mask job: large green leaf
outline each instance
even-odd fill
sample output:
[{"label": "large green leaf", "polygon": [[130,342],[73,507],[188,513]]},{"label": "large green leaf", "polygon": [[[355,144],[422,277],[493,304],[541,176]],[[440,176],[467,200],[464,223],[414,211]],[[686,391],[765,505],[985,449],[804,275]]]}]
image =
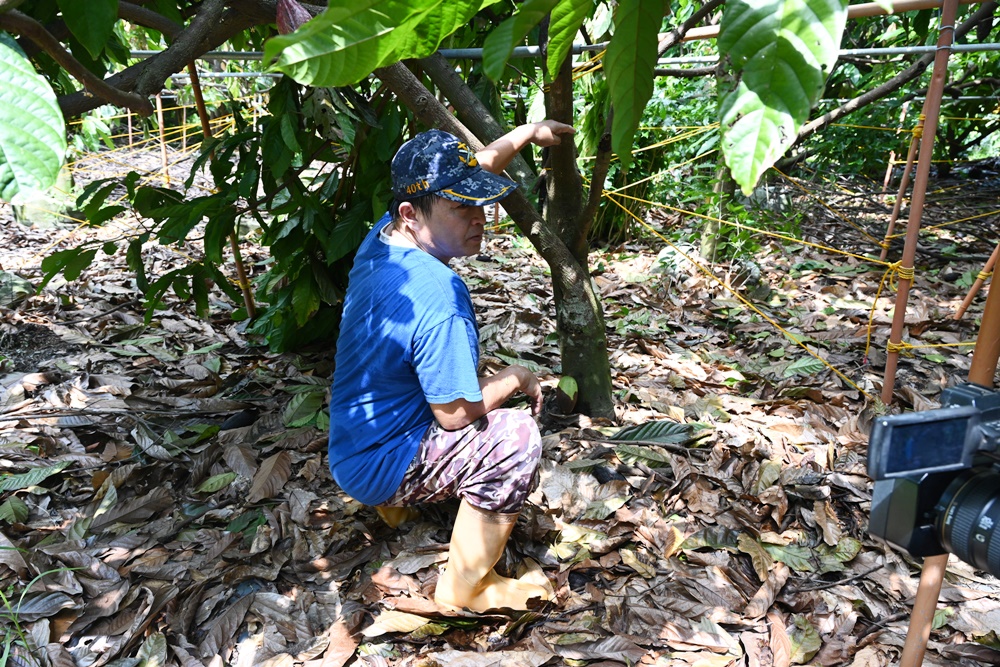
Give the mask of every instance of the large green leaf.
[{"label": "large green leaf", "polygon": [[493,4],[499,0],[490,0],[486,2],[453,2],[449,0],[438,0],[425,10],[413,16],[400,28],[403,34],[403,39],[396,48],[382,64],[387,65],[400,57],[413,58],[421,58],[432,54],[444,39],[461,27],[467,25],[476,13],[483,7]]},{"label": "large green leaf", "polygon": [[835,62],[847,15],[847,0],[729,0],[726,4],[718,41],[718,50],[730,65],[737,81],[735,88],[723,96],[720,103],[723,151],[734,178],[746,195],[752,191],[763,172],[772,166],[790,146],[822,92],[826,74]]},{"label": "large green leaf", "polygon": [[692,439],[692,426],[688,424],[683,424],[667,420],[659,420],[623,428],[613,435],[611,439],[617,441],[657,442],[666,444],[687,442]]},{"label": "large green leaf", "polygon": [[500,79],[514,47],[520,45],[529,32],[550,12],[559,0],[528,0],[522,4],[517,12],[490,33],[483,45],[483,70],[486,75],[495,81]]},{"label": "large green leaf", "polygon": [[492,4],[494,0],[451,0],[444,9],[441,0],[333,0],[322,14],[307,22],[292,34],[271,38],[265,45],[264,57],[266,63],[278,58],[275,67],[300,83],[315,86],[345,86],[361,80],[378,67],[414,55],[426,55],[434,51],[446,35],[445,30],[458,28],[458,17],[471,16],[484,5]]},{"label": "large green leaf", "polygon": [[95,59],[100,56],[113,32],[114,26],[118,18],[118,0],[88,0],[84,2],[77,0],[57,0],[67,26],[72,33]]},{"label": "large green leaf", "polygon": [[593,13],[594,7],[594,0],[561,0],[551,11],[549,27],[549,37],[547,61],[547,68],[552,76],[556,74],[569,52],[583,21]]},{"label": "large green leaf", "polygon": [[19,474],[6,474],[0,477],[0,492],[15,491],[24,489],[41,484],[44,480],[53,475],[57,474],[70,465],[69,461],[62,461],[50,466],[35,468],[25,473]]},{"label": "large green leaf", "polygon": [[612,148],[625,165],[630,163],[633,137],[653,91],[654,70],[657,57],[658,34],[664,14],[664,0],[632,0],[619,4],[615,16],[613,37],[608,47],[604,63],[614,114],[612,124]]},{"label": "large green leaf", "polygon": [[64,119],[57,104],[55,95],[48,83],[36,73],[16,44],[6,33],[0,33],[0,67],[3,83],[0,87],[0,201],[11,201],[20,194],[48,189],[55,181],[63,162],[66,147]]}]

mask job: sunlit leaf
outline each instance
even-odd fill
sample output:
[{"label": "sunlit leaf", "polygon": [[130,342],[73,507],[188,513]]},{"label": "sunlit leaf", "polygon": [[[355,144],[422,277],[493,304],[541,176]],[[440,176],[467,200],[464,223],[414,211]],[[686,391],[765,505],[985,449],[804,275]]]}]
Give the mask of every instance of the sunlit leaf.
[{"label": "sunlit leaf", "polygon": [[612,148],[625,165],[630,162],[634,135],[653,91],[653,78],[657,55],[658,34],[664,14],[665,0],[634,0],[620,3],[615,14],[615,32],[607,50],[604,62],[614,114],[612,124]]},{"label": "sunlit leaf", "polygon": [[60,472],[70,465],[70,462],[63,461],[50,466],[35,468],[25,473],[12,475],[8,474],[0,475],[0,492],[21,490],[33,486],[37,486],[49,477]]},{"label": "sunlit leaf", "polygon": [[747,196],[754,189],[762,173],[773,165],[793,143],[799,130],[822,93],[826,76],[836,59],[847,16],[847,0],[728,0],[725,6],[717,47],[731,68],[737,82],[733,90],[724,93],[720,103],[720,118],[723,152],[734,179]]},{"label": "sunlit leaf", "polygon": [[196,490],[199,493],[214,493],[224,488],[230,484],[236,479],[237,473],[233,472],[229,472],[212,476],[201,483]]},{"label": "sunlit leaf", "polygon": [[13,40],[6,33],[0,33],[0,69],[4,83],[0,87],[0,200],[9,202],[19,195],[46,190],[55,183],[66,152],[65,128],[63,116],[57,103],[55,94],[47,82],[37,73]]},{"label": "sunlit leaf", "polygon": [[549,73],[553,76],[557,73],[564,60],[567,56],[583,22],[594,12],[594,0],[560,0],[551,12],[548,33],[549,37],[547,61],[546,65]]},{"label": "sunlit leaf", "polygon": [[522,43],[529,31],[541,21],[556,4],[559,0],[526,0],[518,9],[516,13],[490,32],[483,44],[483,72],[494,81],[499,80],[514,48]]}]

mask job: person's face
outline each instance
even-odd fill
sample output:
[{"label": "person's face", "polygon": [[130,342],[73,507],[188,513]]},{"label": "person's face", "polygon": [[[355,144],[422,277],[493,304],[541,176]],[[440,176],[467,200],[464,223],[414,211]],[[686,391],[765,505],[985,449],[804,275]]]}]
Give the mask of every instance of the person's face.
[{"label": "person's face", "polygon": [[469,206],[436,196],[432,205],[431,212],[426,218],[413,208],[412,215],[417,223],[410,227],[418,245],[427,252],[447,264],[452,258],[472,255],[479,252],[484,234],[485,216],[483,206]]}]

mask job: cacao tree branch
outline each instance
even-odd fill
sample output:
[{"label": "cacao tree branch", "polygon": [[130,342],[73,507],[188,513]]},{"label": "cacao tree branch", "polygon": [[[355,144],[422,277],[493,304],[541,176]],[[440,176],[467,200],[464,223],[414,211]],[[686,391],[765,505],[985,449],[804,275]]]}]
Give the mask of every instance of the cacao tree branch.
[{"label": "cacao tree branch", "polygon": [[[581,266],[587,267],[589,227],[584,228],[582,215],[584,205],[582,179],[577,168],[577,155],[575,141],[567,140],[548,148],[545,167],[548,171],[544,180],[546,195],[543,215],[549,225],[553,227]],[[557,74],[553,72],[553,78],[545,94],[546,113],[550,119],[573,125],[573,85],[570,59],[566,58]]]},{"label": "cacao tree branch", "polygon": [[[794,143],[798,144],[816,132],[839,120],[848,114],[883,98],[899,89],[908,82],[920,76],[934,59],[934,53],[930,52],[920,57],[909,67],[885,83],[804,125],[799,132]],[[955,30],[954,42],[957,42],[975,28],[979,23],[992,17],[997,7],[997,2],[990,0],[983,4]]]},{"label": "cacao tree branch", "polygon": [[159,31],[168,39],[172,39],[183,30],[183,26],[157,12],[142,6],[120,0],[118,10],[118,17],[134,24]]},{"label": "cacao tree branch", "polygon": [[26,0],[0,0],[0,13],[2,13],[15,9]]},{"label": "cacao tree branch", "polygon": [[85,87],[86,94],[101,100],[96,106],[107,103],[131,109],[143,116],[149,116],[154,109],[148,99],[142,96],[121,90],[109,84],[91,72],[70,54],[48,30],[34,19],[13,9],[0,14],[0,28],[28,38],[38,45],[62,67]]},{"label": "cacao tree branch", "polygon": [[591,183],[587,202],[581,214],[581,223],[586,226],[588,235],[596,219],[600,203],[604,194],[604,184],[608,174],[613,155],[611,143],[611,132],[613,116],[613,111],[609,111],[604,130],[599,141],[591,176]]},{"label": "cacao tree branch", "polygon": [[[257,25],[273,23],[275,19],[276,0],[246,0],[226,9],[226,0],[205,0],[200,6],[197,16],[175,38],[165,50],[106,79],[105,83],[120,90],[147,97],[159,92],[168,77],[183,70],[193,60],[238,34]],[[60,107],[67,118],[79,115],[105,103],[85,93],[75,93],[58,98]]]},{"label": "cacao tree branch", "polygon": [[700,23],[705,18],[724,5],[724,0],[710,0],[695,12],[677,28],[661,35],[658,44],[658,57],[663,55],[666,51],[681,42],[688,31]]},{"label": "cacao tree branch", "polygon": [[[460,120],[488,143],[501,137],[506,131],[494,117],[480,104],[478,99],[457,73],[454,67],[438,52],[419,61],[421,67],[456,109]],[[521,155],[517,153],[506,169],[507,175],[520,184],[525,191],[530,191],[534,185],[536,178],[535,174]]]}]

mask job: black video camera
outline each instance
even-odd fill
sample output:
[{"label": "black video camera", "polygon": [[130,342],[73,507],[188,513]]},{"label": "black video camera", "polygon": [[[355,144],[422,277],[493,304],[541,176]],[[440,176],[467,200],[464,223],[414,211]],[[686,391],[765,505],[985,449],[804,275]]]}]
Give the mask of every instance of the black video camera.
[{"label": "black video camera", "polygon": [[907,551],[916,558],[953,552],[960,559],[996,576],[1000,576],[1000,473],[998,449],[1000,442],[1000,392],[967,382],[942,392],[942,407],[938,409],[877,418],[869,438],[868,472],[874,481],[869,533]]}]

